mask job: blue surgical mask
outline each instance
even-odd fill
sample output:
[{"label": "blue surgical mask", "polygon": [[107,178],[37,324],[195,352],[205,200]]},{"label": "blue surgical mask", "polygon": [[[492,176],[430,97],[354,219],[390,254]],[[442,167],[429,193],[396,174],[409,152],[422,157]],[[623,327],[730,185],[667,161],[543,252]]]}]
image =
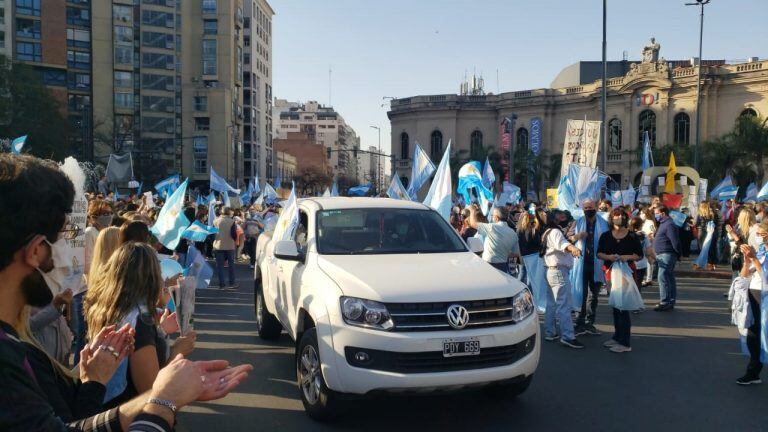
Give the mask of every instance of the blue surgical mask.
[{"label": "blue surgical mask", "polygon": [[656,221],[660,222],[662,219],[663,215],[661,214],[655,214],[654,216],[656,220]]}]

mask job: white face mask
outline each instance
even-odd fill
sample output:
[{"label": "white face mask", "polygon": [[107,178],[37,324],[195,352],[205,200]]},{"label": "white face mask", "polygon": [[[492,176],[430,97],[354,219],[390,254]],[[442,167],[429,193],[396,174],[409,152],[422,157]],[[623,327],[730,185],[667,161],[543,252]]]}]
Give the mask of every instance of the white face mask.
[{"label": "white face mask", "polygon": [[48,273],[40,272],[49,286],[59,286],[61,291],[68,289],[75,291],[79,288],[83,278],[83,265],[75,254],[72,248],[67,244],[67,240],[61,238],[53,244],[45,240],[49,245],[51,250],[54,269]]}]

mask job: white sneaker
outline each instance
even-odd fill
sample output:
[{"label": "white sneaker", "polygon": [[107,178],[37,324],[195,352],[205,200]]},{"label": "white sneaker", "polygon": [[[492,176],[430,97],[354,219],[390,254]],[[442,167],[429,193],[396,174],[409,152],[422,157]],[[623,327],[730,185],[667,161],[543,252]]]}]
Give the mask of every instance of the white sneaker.
[{"label": "white sneaker", "polygon": [[620,353],[631,352],[632,348],[631,347],[627,347],[617,343],[609,349],[611,350],[609,351],[616,353]]},{"label": "white sneaker", "polygon": [[611,338],[603,343],[603,346],[607,348],[610,348],[615,346],[618,345],[618,342]]}]

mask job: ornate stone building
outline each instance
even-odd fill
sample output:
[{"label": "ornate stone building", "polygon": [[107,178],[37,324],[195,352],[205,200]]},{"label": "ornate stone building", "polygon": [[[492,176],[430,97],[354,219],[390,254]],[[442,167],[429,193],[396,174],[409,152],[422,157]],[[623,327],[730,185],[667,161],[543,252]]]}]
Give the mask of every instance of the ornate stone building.
[{"label": "ornate stone building", "polygon": [[[601,79],[595,80],[595,63],[582,62],[565,69],[554,82],[571,85],[502,93],[497,95],[463,91],[461,95],[449,94],[416,96],[392,100],[388,115],[391,122],[392,152],[395,156],[396,172],[406,184],[410,174],[413,149],[417,140],[437,165],[447,142],[451,140],[456,151],[465,150],[468,155],[475,146],[499,148],[500,125],[507,118],[515,118],[512,144],[517,152],[527,153],[533,119],[541,134],[541,155],[545,157],[562,153],[567,119],[600,120]],[[607,165],[604,170],[623,186],[632,182],[636,185],[640,171],[642,136],[647,131],[653,146],[662,146],[669,143],[695,143],[697,66],[692,66],[690,61],[669,61],[658,57],[660,45],[653,40],[643,50],[641,62],[610,62],[607,86]],[[704,61],[702,71],[701,142],[724,134],[732,128],[737,117],[743,114],[768,115],[768,62],[752,58],[747,63],[727,64],[723,61]],[[546,181],[539,185],[539,190],[551,186]],[[584,67],[592,65],[591,73]]]}]

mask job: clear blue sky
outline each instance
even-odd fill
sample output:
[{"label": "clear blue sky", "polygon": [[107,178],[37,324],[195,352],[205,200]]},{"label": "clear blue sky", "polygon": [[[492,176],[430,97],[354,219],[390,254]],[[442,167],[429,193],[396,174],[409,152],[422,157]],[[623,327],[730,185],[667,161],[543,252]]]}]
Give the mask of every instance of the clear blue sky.
[{"label": "clear blue sky", "polygon": [[[276,13],[273,22],[273,93],[275,97],[296,101],[316,100],[327,105],[329,97],[328,68],[332,68],[332,103],[361,137],[361,146],[377,145],[377,133],[370,125],[382,127],[382,148],[389,152],[389,122],[386,115],[388,104],[381,108],[382,96],[404,97],[422,94],[456,93],[465,71],[483,73],[487,92],[497,93],[496,72],[498,68],[500,92],[547,87],[562,68],[580,60],[601,60],[601,0],[269,0]],[[608,60],[620,60],[626,50],[630,60],[639,59],[642,48],[653,35],[661,45],[660,55],[668,59],[686,59],[697,55],[699,8],[683,5],[694,0],[608,0]],[[768,36],[768,0],[714,0],[705,8],[704,58],[742,61],[750,56],[768,57],[765,47]]]}]

